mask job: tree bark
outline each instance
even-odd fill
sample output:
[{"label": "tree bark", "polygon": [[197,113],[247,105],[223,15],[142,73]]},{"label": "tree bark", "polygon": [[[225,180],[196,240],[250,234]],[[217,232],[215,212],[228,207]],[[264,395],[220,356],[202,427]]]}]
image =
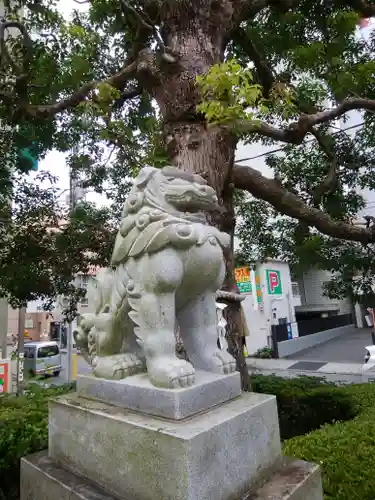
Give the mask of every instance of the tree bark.
[{"label": "tree bark", "polygon": [[[151,78],[145,77],[141,83],[155,98],[159,106],[164,122],[164,134],[166,147],[171,163],[186,171],[200,174],[216,191],[222,211],[210,215],[210,222],[233,238],[235,222],[233,203],[233,186],[231,179],[237,141],[231,131],[208,129],[204,120],[195,109],[202,98],[196,82],[197,76],[206,73],[212,65],[223,61],[226,36],[233,16],[231,3],[220,2],[202,1],[188,3],[189,11],[181,12],[188,4],[165,2],[161,18],[166,21],[163,28],[164,42],[176,56],[177,62],[161,69]],[[240,325],[240,303],[230,302],[227,313],[230,352],[236,356],[237,365],[241,372],[244,389],[248,388],[247,380],[248,375],[243,356],[242,342],[238,325]],[[223,291],[237,291],[233,272],[234,262],[232,248],[225,251],[226,275]],[[180,9],[177,15],[175,9]]]}]

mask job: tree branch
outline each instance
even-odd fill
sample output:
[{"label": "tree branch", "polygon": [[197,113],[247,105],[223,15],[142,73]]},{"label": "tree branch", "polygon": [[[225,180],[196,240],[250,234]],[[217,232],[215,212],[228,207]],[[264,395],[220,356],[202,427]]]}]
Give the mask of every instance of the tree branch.
[{"label": "tree branch", "polygon": [[254,17],[263,10],[269,7],[277,8],[281,11],[286,11],[294,8],[300,4],[302,0],[238,0],[237,2],[235,1],[236,5],[236,9],[239,13],[239,20],[246,20]]},{"label": "tree branch", "polygon": [[239,132],[245,134],[252,134],[256,133],[268,137],[277,141],[285,142],[293,144],[301,144],[307,133],[311,133],[313,126],[323,124],[338,118],[347,112],[353,110],[360,110],[375,111],[375,100],[363,98],[347,98],[340,103],[337,107],[328,110],[310,114],[302,114],[298,121],[294,122],[285,128],[278,128],[261,121],[253,120],[236,120],[228,125],[224,124],[222,126],[226,128],[234,128]]},{"label": "tree branch", "polygon": [[332,151],[327,142],[325,137],[323,137],[321,133],[315,129],[311,129],[310,133],[315,137],[319,145],[324,152],[330,162],[330,166],[326,176],[322,183],[317,186],[314,190],[312,194],[313,194],[314,206],[318,206],[324,194],[327,194],[333,190],[338,181],[337,177],[338,171],[338,163],[336,155]]},{"label": "tree branch", "polygon": [[[19,98],[24,102],[27,101],[27,86],[30,75],[30,65],[32,57],[32,41],[25,26],[20,21],[5,21],[0,23],[0,63],[4,60],[9,63],[15,73],[15,89]],[[11,56],[6,46],[6,40],[5,35],[7,29],[16,29],[21,33],[23,45],[21,68],[19,68]],[[3,93],[2,97],[6,97]]]},{"label": "tree branch", "polygon": [[348,5],[361,14],[366,18],[367,18],[375,16],[375,4],[371,4],[371,3],[364,0],[348,0]]},{"label": "tree branch", "polygon": [[266,98],[268,98],[271,90],[276,81],[275,75],[271,68],[258,49],[252,39],[251,39],[243,28],[237,28],[233,34],[233,40],[243,49],[253,62],[258,76],[259,82],[263,88],[263,93]]},{"label": "tree branch", "polygon": [[93,81],[85,84],[68,97],[57,102],[56,103],[36,106],[32,105],[28,105],[25,110],[29,115],[42,117],[52,116],[58,113],[74,107],[83,102],[92,90],[102,83],[108,84],[119,90],[123,89],[126,81],[135,76],[137,71],[138,62],[135,61],[124,68],[117,73],[106,79],[101,81]]},{"label": "tree branch", "polygon": [[28,73],[29,65],[31,61],[32,55],[32,42],[30,37],[27,32],[26,28],[21,22],[17,21],[5,21],[0,23],[0,60],[5,57],[13,67],[17,66],[11,57],[5,43],[6,39],[5,36],[6,30],[11,29],[17,29],[21,33],[23,41],[24,51],[24,55],[22,63],[22,73]]},{"label": "tree branch", "polygon": [[143,89],[139,84],[138,86],[134,87],[134,88],[123,91],[120,96],[114,103],[112,107],[113,110],[119,109],[123,106],[126,101],[133,98],[138,96],[142,93]]},{"label": "tree branch", "polygon": [[126,13],[126,9],[132,13],[140,27],[143,27],[152,32],[156,40],[162,55],[163,59],[167,62],[173,63],[177,61],[170,52],[169,48],[165,46],[163,39],[157,27],[153,23],[149,17],[144,11],[140,12],[135,8],[126,0],[120,0],[122,8]]},{"label": "tree branch", "polygon": [[277,211],[314,227],[321,232],[334,238],[367,243],[375,242],[375,230],[371,228],[362,228],[349,223],[332,219],[329,215],[318,209],[308,205],[298,196],[290,192],[273,179],[269,179],[265,177],[259,172],[251,167],[235,164],[233,170],[233,182],[236,188],[247,191],[255,197],[266,201],[272,205]]},{"label": "tree branch", "polygon": [[[27,94],[27,86],[29,75],[29,67],[32,57],[32,43],[25,26],[21,23],[16,21],[0,23],[0,63],[3,56],[14,64],[7,50],[5,43],[5,29],[10,28],[17,28],[23,36],[24,52],[22,74],[16,77],[15,94],[0,90],[0,98],[9,106],[13,105],[17,111],[33,117],[48,117],[74,107],[83,102],[98,85],[104,83],[124,92],[114,105],[115,110],[120,108],[126,100],[139,95],[142,91],[140,85],[133,89],[124,91],[125,84],[130,79],[147,70],[150,74],[155,72],[155,60],[151,61],[149,51],[146,49],[133,55],[129,64],[113,75],[104,80],[99,80],[86,83],[68,97],[62,99],[54,103],[39,105],[32,105],[28,103]],[[137,17],[137,22],[144,27],[153,31],[161,46],[162,58],[169,63],[176,62],[172,54],[164,52],[169,49],[164,44],[156,27],[152,25],[146,13],[139,13],[125,0],[121,0],[123,8],[127,8]],[[17,95],[20,99],[16,103]],[[146,19],[141,16],[145,15]]]},{"label": "tree branch", "polygon": [[[235,4],[237,12],[239,13],[238,20],[242,21],[253,18],[259,13],[267,8],[272,8],[277,9],[282,12],[286,12],[295,8],[302,3],[302,0],[233,0]],[[347,0],[339,4],[344,4],[356,11],[361,15],[366,18],[375,16],[375,4],[365,0]],[[331,0],[327,0],[327,4],[332,3]]]}]

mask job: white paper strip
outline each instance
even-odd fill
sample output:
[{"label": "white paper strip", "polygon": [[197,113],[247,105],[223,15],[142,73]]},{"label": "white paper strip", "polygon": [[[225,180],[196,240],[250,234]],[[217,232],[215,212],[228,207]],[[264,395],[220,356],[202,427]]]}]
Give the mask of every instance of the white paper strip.
[{"label": "white paper strip", "polygon": [[259,307],[257,299],[256,280],[256,274],[254,269],[252,266],[250,273],[250,277],[252,292],[253,302],[253,306],[254,310],[258,310]]}]

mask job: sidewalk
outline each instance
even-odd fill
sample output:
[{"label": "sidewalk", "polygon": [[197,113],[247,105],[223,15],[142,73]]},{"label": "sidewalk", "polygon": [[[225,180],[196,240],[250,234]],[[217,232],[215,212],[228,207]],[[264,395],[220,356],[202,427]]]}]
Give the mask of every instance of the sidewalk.
[{"label": "sidewalk", "polygon": [[345,334],[337,337],[294,354],[287,357],[290,359],[312,361],[319,360],[329,362],[333,362],[355,364],[363,362],[364,357],[367,346],[372,344],[371,329],[367,328],[355,328],[347,329]]},{"label": "sidewalk", "polygon": [[305,360],[299,361],[295,359],[269,359],[247,358],[247,363],[250,373],[256,373],[264,375],[274,375],[286,378],[291,378],[301,376],[313,376],[323,378],[329,382],[334,382],[340,384],[375,382],[375,371],[371,372],[362,372],[362,363],[347,363],[316,361],[309,361]]}]

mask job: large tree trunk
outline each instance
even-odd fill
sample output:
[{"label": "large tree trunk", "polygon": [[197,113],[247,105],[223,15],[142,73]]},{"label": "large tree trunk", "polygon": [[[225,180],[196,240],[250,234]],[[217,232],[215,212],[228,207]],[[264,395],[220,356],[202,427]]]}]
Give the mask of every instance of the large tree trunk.
[{"label": "large tree trunk", "polygon": [[[196,83],[197,76],[206,73],[212,65],[223,61],[226,35],[230,27],[233,14],[231,2],[214,2],[207,0],[200,0],[195,6],[193,2],[164,2],[161,17],[164,22],[163,30],[164,42],[176,55],[177,62],[173,64],[165,63],[152,79],[145,78],[144,84],[154,96],[160,108],[164,123],[164,136],[168,154],[173,164],[187,171],[199,174],[215,189],[223,211],[211,215],[211,222],[221,230],[233,236],[235,222],[233,206],[233,187],[231,180],[236,144],[236,139],[230,132],[210,129],[196,110],[196,106],[202,98]],[[239,304],[231,303],[227,315],[229,323],[229,344],[231,353],[237,357],[237,366],[241,369],[244,388],[248,388],[246,365],[243,358],[243,349],[237,349],[243,343],[233,335],[239,336]],[[223,290],[236,291],[233,270],[233,253],[230,248],[225,254],[227,269]]]}]

